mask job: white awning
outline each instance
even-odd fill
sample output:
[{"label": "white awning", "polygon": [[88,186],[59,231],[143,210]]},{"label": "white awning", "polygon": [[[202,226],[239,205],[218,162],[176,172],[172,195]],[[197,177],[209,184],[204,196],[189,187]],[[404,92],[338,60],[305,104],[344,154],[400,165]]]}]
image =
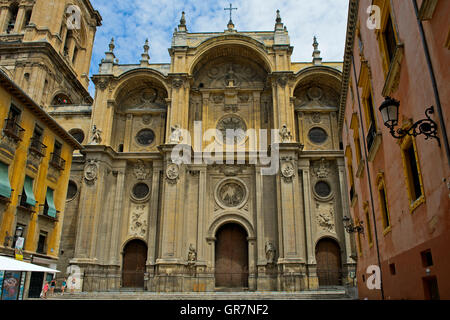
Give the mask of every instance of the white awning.
[{"label": "white awning", "polygon": [[10,258],[2,256],[0,256],[0,270],[7,271],[27,271],[42,272],[55,273],[60,272],[60,271],[25,262]]}]

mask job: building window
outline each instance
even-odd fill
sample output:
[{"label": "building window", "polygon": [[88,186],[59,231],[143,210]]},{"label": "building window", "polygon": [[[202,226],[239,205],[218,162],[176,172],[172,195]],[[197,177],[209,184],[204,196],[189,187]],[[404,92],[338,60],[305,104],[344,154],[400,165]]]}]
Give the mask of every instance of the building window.
[{"label": "building window", "polygon": [[152,144],[155,138],[155,136],[154,132],[150,129],[141,129],[136,136],[136,140],[139,144],[144,146],[148,146]]},{"label": "building window", "polygon": [[364,211],[366,223],[366,227],[365,230],[367,230],[367,235],[368,239],[369,247],[372,247],[373,243],[373,237],[372,232],[371,221],[369,211],[369,206],[367,202],[364,205]]},{"label": "building window", "polygon": [[395,275],[396,273],[396,268],[395,263],[393,263],[389,265],[389,267],[391,275]]},{"label": "building window", "polygon": [[350,191],[349,189],[350,196],[350,200],[352,204],[355,197],[355,193],[354,178],[352,153],[351,147],[348,145],[346,148],[345,154],[347,161],[347,167],[348,173],[349,185]]},{"label": "building window", "polygon": [[71,129],[69,132],[75,139],[76,140],[81,144],[84,140],[85,136],[83,130],[79,129]]},{"label": "building window", "polygon": [[43,215],[51,217],[56,219],[58,211],[56,210],[54,202],[54,190],[50,188],[47,188],[47,191],[44,206]]},{"label": "building window", "polygon": [[386,45],[386,52],[389,60],[388,61],[389,65],[393,59],[395,54],[396,48],[396,38],[394,30],[393,23],[391,17],[389,13],[385,29],[383,33],[384,38]]},{"label": "building window", "polygon": [[72,104],[72,102],[68,96],[64,94],[57,94],[53,99],[51,105],[57,106],[64,105],[68,105]]},{"label": "building window", "polygon": [[47,232],[45,232],[41,231],[39,235],[37,247],[36,252],[39,253],[46,254],[46,250],[47,234],[48,236]]},{"label": "building window", "polygon": [[[358,246],[358,250],[359,256],[362,256],[362,248],[361,233],[357,232],[357,238]],[[356,225],[357,225],[361,224],[359,223],[359,219],[356,219]]]},{"label": "building window", "polygon": [[308,137],[310,141],[316,144],[322,144],[327,140],[328,136],[327,132],[323,129],[318,127],[315,127],[310,130],[308,134]]},{"label": "building window", "polygon": [[419,162],[418,159],[416,143],[414,137],[408,136],[403,139],[401,146],[402,152],[402,157],[404,168],[404,172],[406,183],[408,195],[410,203],[410,212],[414,211],[417,207],[425,201],[424,191]]},{"label": "building window", "polygon": [[77,195],[78,189],[77,185],[74,181],[70,180],[68,186],[67,194],[66,198],[67,200],[71,200]]},{"label": "building window", "polygon": [[22,193],[20,199],[20,206],[24,208],[30,209],[30,210],[34,208],[36,204],[36,202],[33,190],[33,179],[28,176],[25,176],[25,179],[23,188]]},{"label": "building window", "polygon": [[7,23],[6,27],[6,31],[8,34],[12,32],[13,31],[15,26],[19,8],[17,3],[13,3],[9,8]]},{"label": "building window", "polygon": [[389,212],[389,208],[387,198],[386,188],[383,174],[379,174],[377,178],[378,192],[380,207],[380,214],[381,214],[384,233],[385,235],[390,229],[391,225]]},{"label": "building window", "polygon": [[423,267],[428,267],[433,266],[433,260],[431,252],[431,250],[427,250],[422,252],[421,253],[422,263]]}]

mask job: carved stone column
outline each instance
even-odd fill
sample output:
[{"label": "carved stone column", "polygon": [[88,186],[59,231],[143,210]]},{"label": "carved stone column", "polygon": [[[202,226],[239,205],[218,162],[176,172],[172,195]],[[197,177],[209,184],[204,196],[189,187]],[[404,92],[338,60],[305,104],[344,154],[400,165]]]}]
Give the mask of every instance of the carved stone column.
[{"label": "carved stone column", "polygon": [[277,197],[278,209],[279,243],[279,257],[278,261],[280,290],[297,291],[305,287],[304,280],[304,275],[306,260],[306,249],[304,241],[305,237],[305,211],[301,189],[302,191],[301,179],[298,178],[298,154],[302,151],[303,145],[296,143],[283,143],[278,145],[280,158],[280,169],[277,178],[278,193]]}]

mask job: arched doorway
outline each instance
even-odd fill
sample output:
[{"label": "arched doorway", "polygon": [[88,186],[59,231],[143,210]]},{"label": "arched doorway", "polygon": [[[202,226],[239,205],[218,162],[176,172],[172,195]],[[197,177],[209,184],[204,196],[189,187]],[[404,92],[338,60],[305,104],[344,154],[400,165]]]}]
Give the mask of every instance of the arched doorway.
[{"label": "arched doorway", "polygon": [[220,287],[229,288],[244,288],[248,287],[248,251],[247,232],[240,226],[236,224],[226,224],[217,231],[216,235],[215,260],[215,272],[216,288]]},{"label": "arched doorway", "polygon": [[144,276],[146,264],[147,256],[147,246],[143,241],[139,240],[133,240],[128,242],[124,249],[123,257],[122,280],[122,287],[135,288],[144,288]]},{"label": "arched doorway", "polygon": [[341,277],[341,258],[339,245],[332,239],[326,238],[321,240],[317,243],[316,248],[317,274],[319,281],[319,286],[334,286],[342,284]]}]

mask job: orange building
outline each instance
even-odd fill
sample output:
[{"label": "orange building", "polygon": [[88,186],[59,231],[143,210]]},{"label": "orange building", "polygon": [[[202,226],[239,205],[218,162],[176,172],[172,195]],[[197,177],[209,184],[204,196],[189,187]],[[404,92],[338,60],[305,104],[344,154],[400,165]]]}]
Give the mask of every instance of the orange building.
[{"label": "orange building", "polygon": [[[450,299],[450,155],[447,130],[450,126],[450,71],[450,26],[448,18],[450,13],[450,0],[410,0],[400,1],[378,0],[350,0],[346,43],[341,101],[340,128],[346,155],[347,180],[352,214],[348,230],[354,233],[358,253],[357,274],[359,297],[363,299]],[[375,277],[381,278],[380,286],[376,285]],[[379,267],[380,273],[371,273]]]}]

